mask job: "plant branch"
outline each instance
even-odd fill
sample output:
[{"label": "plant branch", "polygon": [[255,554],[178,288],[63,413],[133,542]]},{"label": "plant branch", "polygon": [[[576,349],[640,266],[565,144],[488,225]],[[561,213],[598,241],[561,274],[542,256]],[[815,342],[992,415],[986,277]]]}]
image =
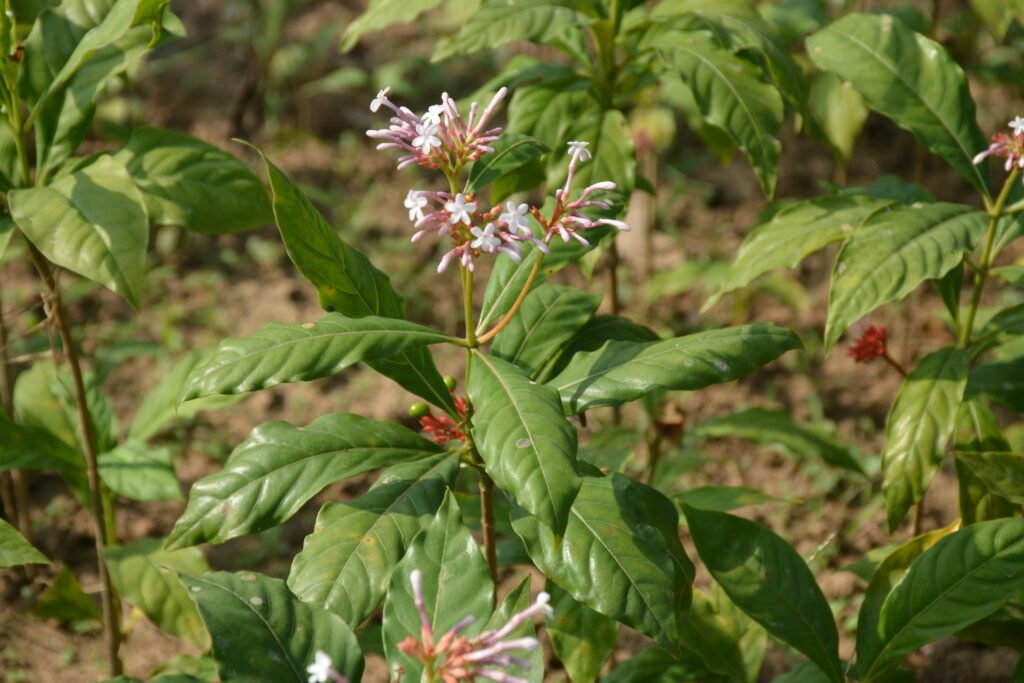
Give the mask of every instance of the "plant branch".
[{"label": "plant branch", "polygon": [[118,676],[124,671],[119,652],[121,636],[120,625],[121,612],[119,600],[113,587],[105,560],[105,548],[112,539],[108,534],[109,528],[104,502],[104,492],[99,473],[95,427],[88,407],[86,390],[78,353],[60,293],[49,263],[34,245],[29,244],[30,255],[44,285],[49,309],[58,330],[64,351],[73,379],[76,407],[86,463],[99,577],[101,585],[101,600],[108,660],[112,676]]},{"label": "plant branch", "polygon": [[494,483],[483,467],[479,467],[479,485],[481,512],[481,525],[486,559],[495,589],[493,606],[497,607],[498,564],[496,554],[496,537],[494,507]]}]

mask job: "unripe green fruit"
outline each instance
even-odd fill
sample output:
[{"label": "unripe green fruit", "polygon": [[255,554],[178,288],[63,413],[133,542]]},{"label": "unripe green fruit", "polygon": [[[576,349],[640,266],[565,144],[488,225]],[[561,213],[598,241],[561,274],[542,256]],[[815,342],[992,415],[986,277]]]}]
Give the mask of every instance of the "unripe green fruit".
[{"label": "unripe green fruit", "polygon": [[444,376],[443,380],[447,388],[450,392],[455,390],[457,383],[456,379],[452,376]]},{"label": "unripe green fruit", "polygon": [[427,404],[423,402],[419,402],[410,406],[408,413],[410,417],[416,418],[420,418],[430,414],[430,410]]}]

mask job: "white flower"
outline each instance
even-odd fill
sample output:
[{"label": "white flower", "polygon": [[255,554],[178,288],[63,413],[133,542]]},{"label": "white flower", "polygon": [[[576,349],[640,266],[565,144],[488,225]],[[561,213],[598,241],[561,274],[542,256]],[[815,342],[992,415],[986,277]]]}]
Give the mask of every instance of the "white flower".
[{"label": "white flower", "polygon": [[444,106],[439,104],[430,106],[422,118],[425,124],[437,126],[441,124],[441,117],[444,110]]},{"label": "white flower", "polygon": [[375,98],[370,102],[370,112],[376,113],[383,104],[385,103],[390,87],[386,87],[380,90],[379,90]]},{"label": "white flower", "polygon": [[476,210],[477,206],[475,202],[466,202],[464,195],[462,193],[458,193],[452,202],[445,202],[444,209],[450,213],[450,223],[453,225],[461,222],[469,226],[471,222],[470,214]]},{"label": "white flower", "polygon": [[424,215],[423,208],[428,204],[428,200],[421,192],[414,190],[410,190],[407,195],[404,201],[404,206],[409,210],[409,220],[415,222],[423,219]]},{"label": "white flower", "polygon": [[589,143],[585,141],[569,141],[568,144],[570,156],[576,157],[580,160],[586,162],[592,158],[590,153],[587,149]]},{"label": "white flower", "polygon": [[470,247],[489,253],[493,253],[503,243],[495,234],[496,227],[494,223],[488,223],[483,230],[477,227],[470,228],[472,235],[477,238],[471,243]]},{"label": "white flower", "polygon": [[424,155],[430,154],[431,147],[441,147],[441,140],[436,136],[436,126],[426,123],[416,125],[416,130],[417,136],[412,142],[413,147],[420,148]]},{"label": "white flower", "polygon": [[331,680],[332,666],[333,663],[329,655],[322,651],[317,650],[315,654],[315,659],[313,663],[307,667],[307,671],[310,675],[308,679],[308,683],[327,683]]},{"label": "white flower", "polygon": [[530,207],[524,203],[517,205],[512,201],[508,201],[506,205],[506,211],[499,216],[499,221],[505,223],[511,232],[520,232],[527,235],[532,235],[528,222],[526,218]]},{"label": "white flower", "polygon": [[1013,131],[1015,135],[1020,135],[1024,134],[1024,117],[1018,116],[1008,123],[1009,126]]},{"label": "white flower", "polygon": [[630,226],[626,223],[622,221],[613,219],[605,218],[601,218],[596,221],[596,224],[602,224],[611,226],[616,228],[621,231],[630,231]]}]

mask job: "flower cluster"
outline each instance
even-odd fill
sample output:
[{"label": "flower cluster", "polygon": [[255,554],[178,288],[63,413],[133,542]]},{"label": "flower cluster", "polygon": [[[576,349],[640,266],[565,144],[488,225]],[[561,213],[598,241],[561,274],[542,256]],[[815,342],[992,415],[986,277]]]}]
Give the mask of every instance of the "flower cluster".
[{"label": "flower cluster", "polygon": [[[457,423],[448,416],[443,414],[437,417],[429,414],[420,418],[420,424],[422,429],[432,441],[439,445],[445,445],[452,441],[466,442],[466,436]],[[454,403],[458,414],[464,421],[467,416],[467,403],[465,397],[456,397]]]},{"label": "flower cluster", "polygon": [[530,667],[528,662],[509,653],[513,651],[529,651],[539,647],[538,639],[530,637],[506,640],[515,630],[538,614],[553,615],[548,594],[541,592],[530,607],[514,615],[500,629],[487,631],[472,638],[461,634],[476,621],[472,615],[465,618],[436,640],[431,621],[426,611],[422,587],[422,573],[414,569],[410,576],[415,604],[421,620],[421,631],[419,640],[411,635],[397,646],[409,656],[423,663],[426,670],[432,672],[434,679],[447,683],[464,683],[483,678],[503,683],[527,683],[522,679],[505,671],[512,666],[527,671]]},{"label": "flower cluster", "polygon": [[331,658],[327,653],[318,650],[315,654],[314,662],[307,667],[308,679],[308,683],[348,683],[348,679],[333,669],[333,662]]},{"label": "flower cluster", "polygon": [[[374,113],[384,106],[394,112],[389,129],[368,130],[369,137],[382,140],[377,149],[398,149],[406,153],[399,158],[398,169],[412,165],[441,170],[449,180],[450,191],[410,190],[403,203],[415,227],[414,242],[429,234],[448,238],[452,245],[439,262],[438,272],[442,272],[454,261],[473,272],[476,260],[483,254],[504,253],[517,262],[521,259],[523,242],[529,242],[546,253],[551,239],[557,235],[567,242],[571,239],[590,245],[579,232],[605,224],[625,231],[629,227],[621,221],[606,218],[592,219],[584,214],[585,209],[610,210],[610,204],[592,196],[595,192],[614,190],[615,184],[608,181],[595,183],[583,189],[579,197],[572,199],[570,194],[577,167],[591,158],[585,141],[569,142],[570,161],[566,184],[555,193],[555,206],[550,217],[544,217],[538,209],[527,204],[508,201],[505,205],[485,208],[473,193],[455,190],[458,177],[465,165],[493,151],[492,143],[497,141],[502,129],[488,126],[497,108],[508,94],[503,87],[478,116],[479,106],[474,101],[467,117],[463,118],[457,104],[444,92],[441,104],[432,106],[421,116],[394,104],[388,97],[388,89],[381,90],[369,107]],[[530,221],[530,216],[540,225],[544,236],[536,235]]]},{"label": "flower cluster", "polygon": [[1009,173],[1013,168],[1024,169],[1024,117],[1018,116],[1008,123],[1012,131],[1012,136],[1005,133],[998,133],[992,136],[992,144],[985,150],[974,157],[973,161],[976,165],[991,155],[1006,159],[1005,170]]},{"label": "flower cluster", "polygon": [[849,354],[857,363],[870,362],[878,358],[884,358],[887,354],[887,329],[883,326],[871,326],[866,329],[854,344],[848,350]]}]

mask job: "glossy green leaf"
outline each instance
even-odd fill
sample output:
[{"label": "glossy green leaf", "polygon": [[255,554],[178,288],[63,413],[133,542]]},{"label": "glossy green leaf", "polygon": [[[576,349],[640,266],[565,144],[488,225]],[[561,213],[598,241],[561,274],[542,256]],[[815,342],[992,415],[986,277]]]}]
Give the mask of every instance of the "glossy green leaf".
[{"label": "glossy green leaf", "polygon": [[769,324],[756,324],[697,333],[678,338],[646,343],[610,341],[596,351],[577,354],[562,372],[547,383],[561,394],[563,408],[566,414],[576,414],[593,407],[621,404],[638,398],[657,388],[677,390],[695,390],[714,384],[729,382],[748,374],[789,350],[801,348],[800,340],[794,332]]},{"label": "glossy green leaf", "polygon": [[[351,318],[374,316],[405,319],[405,303],[392,287],[389,277],[375,267],[364,254],[342,241],[316,208],[290,179],[257,150],[265,164],[271,187],[274,216],[290,258],[300,271],[316,287],[321,306],[329,312],[336,312]],[[414,349],[387,359],[382,358],[369,363],[374,369],[397,382],[407,390],[453,412],[453,400],[429,353],[424,349]]]},{"label": "glossy green leaf", "polygon": [[8,470],[55,471],[64,479],[80,501],[88,501],[90,497],[85,471],[85,463],[81,456],[72,448],[43,428],[15,423],[0,412],[0,470]]},{"label": "glossy green leaf", "polygon": [[201,551],[194,548],[169,552],[162,549],[162,539],[150,538],[127,545],[107,547],[105,557],[111,578],[120,595],[164,631],[189,641],[202,650],[210,647],[210,640],[196,608],[175,572],[199,574],[209,570]]},{"label": "glossy green leaf", "polygon": [[[598,182],[611,181],[616,184],[616,192],[628,194],[634,188],[636,177],[636,166],[633,134],[625,115],[620,110],[601,107],[594,99],[587,99],[573,117],[569,119],[569,126],[565,134],[569,139],[587,141],[592,160],[579,166],[574,177],[574,188],[578,190]],[[563,141],[553,152],[547,180],[549,187],[563,185],[567,177],[569,157]],[[599,240],[587,236],[594,244]]]},{"label": "glossy green leaf", "polygon": [[150,446],[140,441],[130,440],[112,450],[101,454],[98,459],[100,475],[105,484],[116,493],[134,500],[151,501],[184,500],[175,472],[170,448]]},{"label": "glossy green leaf", "polygon": [[777,138],[783,119],[783,105],[781,96],[776,88],[763,82],[749,63],[716,46],[706,37],[698,33],[673,33],[661,37],[656,44],[666,61],[680,71],[682,78],[692,91],[695,99],[706,121],[725,132],[748,156],[760,182],[763,193],[770,198],[774,192],[777,176],[777,167],[781,146]]},{"label": "glossy green leaf", "polygon": [[945,453],[946,446],[954,432],[957,416],[967,383],[969,360],[964,350],[946,346],[921,360],[904,383],[891,409],[886,426],[886,446],[882,454],[883,487],[889,530],[894,530],[904,518],[909,508],[923,497]]},{"label": "glossy green leaf", "polygon": [[272,323],[249,337],[224,340],[204,365],[191,372],[183,398],[193,399],[215,394],[236,394],[267,388],[281,383],[310,380],[330,376],[356,363],[395,356],[407,351],[435,343],[460,341],[439,331],[399,319],[370,316],[358,318],[348,318],[340,314],[329,314],[315,323],[299,324]]},{"label": "glossy green leaf", "polygon": [[994,494],[1019,505],[1024,504],[1024,454],[1005,452],[958,452],[956,456],[958,461],[964,462],[973,472]]},{"label": "glossy green leaf", "polygon": [[561,414],[558,394],[552,388],[531,381],[523,370],[497,358],[474,352],[471,361],[468,394],[474,408],[472,419],[475,441],[488,472],[498,486],[511,495],[519,505],[559,532],[565,528],[569,518],[569,511],[581,483],[576,471],[577,435],[574,428]]},{"label": "glossy green leaf", "polygon": [[714,677],[691,651],[685,650],[681,658],[675,657],[659,647],[650,647],[640,651],[632,658],[622,662],[606,677],[602,679],[602,683],[680,683],[684,682],[703,683],[728,683],[728,679],[721,677]]},{"label": "glossy green leaf", "polygon": [[971,525],[941,539],[914,561],[905,575],[892,589],[881,608],[876,632],[877,640],[869,647],[858,650],[858,668],[865,682],[877,680],[910,652],[953,633],[964,627],[993,613],[1012,595],[1024,586],[1024,519],[1000,519]]},{"label": "glossy green leaf", "polygon": [[903,299],[925,280],[940,278],[962,261],[964,254],[970,252],[986,226],[987,219],[984,213],[963,205],[936,203],[922,206],[896,209],[878,214],[855,231],[844,244],[837,258],[831,281],[825,341],[827,351],[832,348],[846,329],[879,306]]},{"label": "glossy green leaf", "polygon": [[288,586],[299,598],[337,614],[354,627],[363,623],[382,602],[393,570],[404,555],[412,540],[435,516],[449,487],[453,486],[459,465],[458,454],[444,453],[412,462],[396,465],[384,471],[369,492],[358,498],[342,503],[329,503],[320,510],[313,533],[306,538],[302,551],[294,558],[288,578]]},{"label": "glossy green leaf", "polygon": [[5,521],[0,518],[0,568],[10,567],[31,564],[50,564],[50,561],[27,540],[13,527]]},{"label": "glossy green leaf", "polygon": [[494,151],[484,156],[471,167],[464,191],[468,193],[478,192],[503,177],[519,169],[526,164],[550,151],[544,143],[532,137],[516,133],[504,133],[499,140],[491,145]]},{"label": "glossy green leaf", "polygon": [[1006,308],[1000,311],[989,320],[978,334],[982,338],[1000,338],[1024,335],[1024,302]]},{"label": "glossy green leaf", "polygon": [[840,682],[844,679],[838,655],[838,632],[830,608],[807,565],[787,542],[767,529],[751,521],[724,513],[683,506],[692,536],[701,558],[716,581],[739,607],[771,634],[802,652],[825,672],[830,680]]},{"label": "glossy green leaf", "polygon": [[35,363],[17,376],[14,389],[14,409],[20,423],[30,427],[37,427],[45,430],[72,449],[78,448],[77,415],[66,411],[56,388],[58,382],[58,369],[54,362],[41,361]]},{"label": "glossy green leaf", "polygon": [[988,194],[988,182],[982,169],[973,164],[973,157],[988,145],[975,120],[975,106],[963,71],[941,45],[913,31],[901,21],[888,14],[853,14],[842,18],[810,37],[807,42],[807,53],[820,69],[832,72],[862,94],[871,108],[891,118],[900,126],[912,132],[923,145],[946,160],[978,189]]},{"label": "glossy green leaf", "polygon": [[545,383],[563,370],[577,353],[598,350],[605,342],[614,341],[647,342],[660,340],[659,336],[651,329],[622,317],[607,315],[597,315],[591,319],[571,337],[556,354],[550,358],[536,375],[536,379]]},{"label": "glossy green leaf", "polygon": [[601,296],[569,287],[558,286],[545,283],[528,294],[518,312],[506,327],[495,336],[491,349],[491,354],[518,366],[532,376],[564,345],[580,330],[595,313],[600,303]]},{"label": "glossy green leaf", "polygon": [[556,656],[562,663],[572,683],[592,683],[596,681],[604,665],[613,653],[619,630],[618,624],[612,619],[593,610],[578,602],[555,584],[549,584],[548,589],[552,597],[551,605],[555,614],[547,624],[547,633]]},{"label": "glossy green leaf", "polygon": [[124,166],[108,157],[102,157],[93,164],[71,175],[61,177],[48,186],[9,192],[8,197],[12,217],[28,239],[52,262],[109,288],[125,297],[136,308],[140,307],[149,231],[148,220],[142,197]]},{"label": "glossy green leaf", "polygon": [[[964,525],[997,518],[1014,516],[1019,507],[995,493],[986,481],[982,480],[965,461],[958,457],[955,459],[960,515]],[[979,401],[967,400],[962,403],[959,413],[954,448],[956,454],[992,451],[1006,452],[1011,450],[1011,446],[1004,437],[996,417]]]},{"label": "glossy green leaf", "polygon": [[757,680],[767,639],[767,635],[763,628],[749,618],[726,596],[721,588],[713,585],[708,594],[695,589],[693,605],[687,612],[680,615],[681,636],[684,648],[694,652],[701,658],[709,671],[727,677],[731,680],[739,683]]},{"label": "glossy green leaf", "polygon": [[398,644],[409,636],[420,639],[421,621],[414,602],[410,575],[414,569],[422,573],[422,588],[427,615],[431,620],[435,637],[439,637],[471,614],[479,620],[465,631],[470,635],[481,631],[484,617],[490,614],[494,589],[486,562],[470,531],[463,523],[454,495],[448,494],[435,518],[412,543],[404,558],[399,562],[392,575],[383,614],[383,637],[386,656],[391,667],[403,665],[410,680],[420,680],[421,664],[398,650]]},{"label": "glossy green leaf", "polygon": [[737,437],[765,445],[776,445],[791,453],[807,457],[816,457],[833,466],[863,474],[863,468],[848,448],[829,436],[807,426],[798,424],[784,411],[754,408],[707,420],[695,425],[692,431],[695,435],[707,437]]},{"label": "glossy green leaf", "polygon": [[868,218],[886,209],[892,202],[876,200],[861,195],[824,197],[802,201],[782,209],[767,221],[755,226],[743,241],[724,281],[704,305],[702,310],[708,310],[722,294],[748,285],[761,275],[780,268],[795,269],[803,259],[832,243],[846,239]]},{"label": "glossy green leaf", "polygon": [[151,222],[157,225],[180,225],[197,232],[217,234],[242,231],[269,224],[273,218],[266,192],[260,180],[243,162],[219,148],[180,132],[146,127],[134,129],[125,147],[113,156],[123,163],[143,194]]},{"label": "glossy green leaf", "polygon": [[816,75],[810,86],[809,99],[809,107],[828,143],[842,162],[846,163],[851,159],[857,139],[860,135],[869,114],[869,110],[862,96],[855,90],[830,72],[822,72]]},{"label": "glossy green leaf", "polygon": [[983,397],[1012,410],[1024,413],[1024,355],[1019,357],[982,363],[971,370],[966,394],[970,398]]},{"label": "glossy green leaf", "polygon": [[308,683],[309,675],[305,669],[314,661],[316,651],[325,652],[331,657],[334,669],[355,683],[360,680],[363,668],[363,657],[354,634],[340,617],[300,601],[291,594],[283,581],[249,572],[235,574],[217,572],[196,576],[182,575],[181,580],[187,587],[213,640],[213,650],[221,678],[226,683],[261,683],[266,681]]},{"label": "glossy green leaf", "polygon": [[396,423],[368,419],[344,413],[322,415],[303,429],[282,421],[271,421],[257,427],[246,441],[233,451],[222,471],[204,477],[191,488],[187,507],[168,537],[168,549],[180,548],[204,542],[219,543],[238,536],[264,530],[288,520],[309,500],[329,484],[381,467],[427,458],[439,452],[439,447]]},{"label": "glossy green leaf", "polygon": [[536,566],[551,580],[563,588],[576,600],[596,611],[621,622],[651,637],[670,651],[678,651],[678,614],[690,600],[689,579],[682,572],[662,533],[654,527],[636,487],[624,476],[615,474],[609,477],[585,477],[572,509],[564,534],[558,535],[534,517],[521,512],[513,517],[513,527],[524,543]]},{"label": "glossy green leaf", "polygon": [[572,9],[572,3],[559,0],[518,0],[510,4],[507,0],[482,0],[480,7],[465,21],[456,35],[440,41],[433,55],[433,60],[438,61],[457,55],[493,49],[507,42],[518,40],[526,40],[543,43],[557,37],[568,28],[585,26],[590,23],[588,17]]},{"label": "glossy green leaf", "polygon": [[747,506],[786,501],[752,488],[733,486],[706,486],[689,489],[674,495],[674,499],[681,504],[699,509],[726,512]]},{"label": "glossy green leaf", "polygon": [[347,26],[341,40],[341,52],[347,52],[356,46],[365,34],[375,32],[396,24],[403,24],[414,22],[423,13],[441,4],[442,0],[370,0],[367,4],[365,11]]}]

